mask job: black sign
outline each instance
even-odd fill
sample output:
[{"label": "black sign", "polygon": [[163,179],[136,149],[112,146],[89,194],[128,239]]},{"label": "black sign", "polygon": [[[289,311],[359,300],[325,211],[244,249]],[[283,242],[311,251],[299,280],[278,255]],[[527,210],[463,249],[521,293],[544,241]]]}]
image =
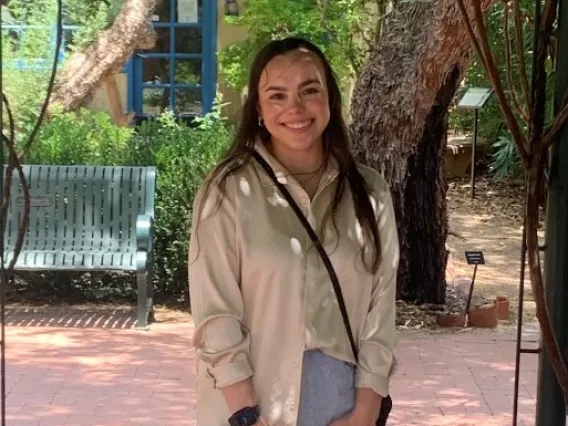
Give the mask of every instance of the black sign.
[{"label": "black sign", "polygon": [[465,253],[466,259],[468,264],[473,265],[484,265],[485,263],[484,256],[482,251],[465,251]]}]

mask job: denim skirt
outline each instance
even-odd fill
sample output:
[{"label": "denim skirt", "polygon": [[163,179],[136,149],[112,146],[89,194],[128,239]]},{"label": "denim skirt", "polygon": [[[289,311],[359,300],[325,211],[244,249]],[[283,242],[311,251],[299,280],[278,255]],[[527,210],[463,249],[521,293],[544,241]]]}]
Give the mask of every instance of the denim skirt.
[{"label": "denim skirt", "polygon": [[304,353],[298,417],[296,426],[328,426],[330,422],[348,414],[353,410],[355,402],[355,388],[354,384],[355,368],[352,364],[329,356],[318,350],[309,350]]}]

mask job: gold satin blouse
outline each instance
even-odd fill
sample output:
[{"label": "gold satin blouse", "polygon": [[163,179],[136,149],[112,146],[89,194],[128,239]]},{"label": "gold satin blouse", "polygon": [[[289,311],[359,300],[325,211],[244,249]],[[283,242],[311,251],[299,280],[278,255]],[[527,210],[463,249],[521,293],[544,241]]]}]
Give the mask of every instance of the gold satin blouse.
[{"label": "gold satin blouse", "polygon": [[[222,203],[217,204],[218,190],[212,189],[198,220],[197,216],[203,197],[203,187],[196,193],[189,254],[190,297],[195,330],[193,341],[197,354],[196,406],[198,426],[226,426],[229,413],[220,388],[252,377],[262,414],[271,426],[292,426],[296,422],[301,379],[303,351],[318,348],[327,354],[348,362],[355,362],[329,275],[308,235],[293,211],[259,164],[252,160],[247,166],[228,178]],[[393,352],[396,338],[395,321],[395,299],[399,246],[394,213],[389,189],[384,179],[374,169],[358,166],[371,191],[371,201],[378,217],[382,247],[382,259],[377,274],[370,274],[362,263],[363,234],[354,211],[348,186],[337,213],[337,234],[330,219],[326,225],[323,244],[337,273],[359,351],[355,382],[357,387],[370,387],[383,396],[387,395],[395,361]],[[281,182],[285,184],[313,227],[317,230],[332,199],[338,173],[335,163],[330,161],[312,200],[285,168],[259,142],[255,148],[270,164]]]}]

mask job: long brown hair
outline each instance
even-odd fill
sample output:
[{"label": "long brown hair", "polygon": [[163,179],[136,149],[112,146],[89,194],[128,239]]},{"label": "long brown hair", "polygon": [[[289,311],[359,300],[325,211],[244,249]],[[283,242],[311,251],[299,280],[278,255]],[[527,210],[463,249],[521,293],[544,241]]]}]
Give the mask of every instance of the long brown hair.
[{"label": "long brown hair", "polygon": [[355,212],[364,234],[371,237],[373,252],[370,265],[366,267],[375,273],[378,268],[381,257],[381,241],[374,209],[370,200],[370,191],[364,179],[357,168],[351,153],[348,132],[342,113],[341,92],[329,62],[320,49],[309,41],[299,38],[291,37],[285,39],[272,41],[259,51],[252,64],[248,85],[248,95],[242,107],[240,122],[235,136],[229,149],[207,179],[203,200],[206,200],[212,184],[216,183],[223,192],[227,177],[239,171],[250,161],[250,147],[259,137],[267,145],[270,141],[270,135],[264,126],[260,126],[257,105],[259,98],[258,88],[261,75],[267,65],[274,57],[299,49],[306,49],[318,56],[324,68],[329,100],[330,120],[322,136],[325,163],[332,156],[337,161],[339,172],[338,181],[332,202],[325,215],[326,221],[330,214],[335,225],[334,217],[345,191],[346,183],[351,191]]}]

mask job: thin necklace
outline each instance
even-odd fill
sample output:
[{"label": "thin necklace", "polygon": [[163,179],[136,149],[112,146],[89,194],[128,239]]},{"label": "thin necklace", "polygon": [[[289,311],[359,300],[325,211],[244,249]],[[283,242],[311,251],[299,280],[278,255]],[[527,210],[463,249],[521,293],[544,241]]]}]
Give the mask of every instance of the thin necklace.
[{"label": "thin necklace", "polygon": [[320,172],[323,168],[323,161],[318,167],[318,168],[313,171],[309,172],[305,172],[293,173],[288,174],[287,176],[292,176],[296,177],[303,176],[314,175]]}]

